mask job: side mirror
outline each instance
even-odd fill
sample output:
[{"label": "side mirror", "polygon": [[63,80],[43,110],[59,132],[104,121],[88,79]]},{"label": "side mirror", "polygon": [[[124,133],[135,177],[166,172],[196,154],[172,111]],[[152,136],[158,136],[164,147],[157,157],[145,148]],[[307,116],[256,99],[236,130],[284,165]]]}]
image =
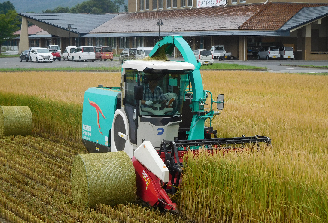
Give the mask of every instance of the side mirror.
[{"label": "side mirror", "polygon": [[219,94],[217,98],[217,109],[219,110],[223,110],[224,106],[224,94]]},{"label": "side mirror", "polygon": [[134,99],[137,100],[142,100],[143,98],[143,86],[134,86]]}]

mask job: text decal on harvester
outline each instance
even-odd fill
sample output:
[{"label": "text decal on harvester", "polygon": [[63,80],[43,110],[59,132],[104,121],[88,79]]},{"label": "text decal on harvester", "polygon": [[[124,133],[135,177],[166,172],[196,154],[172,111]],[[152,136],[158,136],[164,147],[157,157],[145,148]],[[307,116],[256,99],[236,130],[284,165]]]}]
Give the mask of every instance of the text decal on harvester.
[{"label": "text decal on harvester", "polygon": [[158,128],[157,131],[157,135],[163,135],[164,131],[164,128]]}]

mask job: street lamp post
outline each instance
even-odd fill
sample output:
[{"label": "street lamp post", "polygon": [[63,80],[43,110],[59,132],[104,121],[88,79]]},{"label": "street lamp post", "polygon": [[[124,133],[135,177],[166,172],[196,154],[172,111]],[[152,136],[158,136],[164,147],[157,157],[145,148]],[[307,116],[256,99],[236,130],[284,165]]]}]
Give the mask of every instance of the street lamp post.
[{"label": "street lamp post", "polygon": [[159,27],[159,39],[160,37],[160,26],[164,25],[163,24],[162,19],[159,19],[157,23],[157,24]]},{"label": "street lamp post", "polygon": [[73,45],[71,43],[70,32],[72,29],[76,29],[78,28],[74,28],[71,26],[75,24],[68,24],[69,38],[69,45]]},{"label": "street lamp post", "polygon": [[73,26],[70,26],[74,24],[68,24],[69,36],[69,45],[71,46],[72,45],[71,42],[70,35],[70,31],[72,27]]}]

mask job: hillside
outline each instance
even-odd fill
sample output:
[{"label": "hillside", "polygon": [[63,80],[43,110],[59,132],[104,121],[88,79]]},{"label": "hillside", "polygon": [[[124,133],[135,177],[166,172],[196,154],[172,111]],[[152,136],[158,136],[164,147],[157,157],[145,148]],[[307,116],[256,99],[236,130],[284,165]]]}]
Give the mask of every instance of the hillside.
[{"label": "hillside", "polygon": [[[32,12],[37,13],[42,13],[43,10],[51,9],[51,10],[56,8],[60,6],[63,7],[68,7],[70,8],[85,1],[86,0],[32,0],[34,1],[28,0],[9,0],[13,5],[14,5],[17,12],[20,13]],[[7,0],[0,0],[0,3],[6,2]],[[127,1],[124,2],[127,4]]]},{"label": "hillside", "polygon": [[[20,13],[28,12],[41,13],[43,9],[44,10],[49,9],[54,9],[59,6],[65,7],[69,7],[70,8],[78,4],[83,2],[85,0],[32,0],[34,1],[28,0],[10,0],[10,2],[14,5],[17,12]],[[8,1],[9,0],[0,0],[0,4],[1,3]]]}]

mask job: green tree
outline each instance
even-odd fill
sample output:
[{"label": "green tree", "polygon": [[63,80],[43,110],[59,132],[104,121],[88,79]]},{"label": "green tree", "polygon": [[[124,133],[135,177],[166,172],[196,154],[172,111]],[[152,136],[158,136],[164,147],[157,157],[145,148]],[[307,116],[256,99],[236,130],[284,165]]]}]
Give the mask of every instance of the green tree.
[{"label": "green tree", "polygon": [[[81,3],[69,9],[68,7],[58,7],[53,10],[48,9],[42,12],[46,13],[81,13],[100,14],[111,13],[115,13],[119,12],[120,5],[124,5],[124,0],[89,0]],[[127,12],[127,7],[125,9]]]},{"label": "green tree", "polygon": [[15,8],[13,4],[9,1],[5,1],[7,2],[0,3],[0,14],[5,14],[9,11],[11,10],[15,10]]},{"label": "green tree", "polygon": [[45,13],[69,13],[70,11],[69,7],[62,7],[60,6],[54,9],[55,10],[50,10],[48,9],[42,12]]},{"label": "green tree", "polygon": [[[10,10],[5,14],[0,14],[0,48],[1,49],[3,43],[8,40],[14,37],[14,35],[13,35],[15,31],[19,30],[19,27],[20,21],[15,10]],[[0,50],[0,54],[1,54],[1,50]]]},{"label": "green tree", "polygon": [[89,0],[76,5],[76,6],[71,8],[70,11],[72,13],[87,13],[96,14],[113,13],[117,13],[119,10],[119,6],[123,4],[124,4],[124,0],[113,0],[115,1],[107,0]]}]

